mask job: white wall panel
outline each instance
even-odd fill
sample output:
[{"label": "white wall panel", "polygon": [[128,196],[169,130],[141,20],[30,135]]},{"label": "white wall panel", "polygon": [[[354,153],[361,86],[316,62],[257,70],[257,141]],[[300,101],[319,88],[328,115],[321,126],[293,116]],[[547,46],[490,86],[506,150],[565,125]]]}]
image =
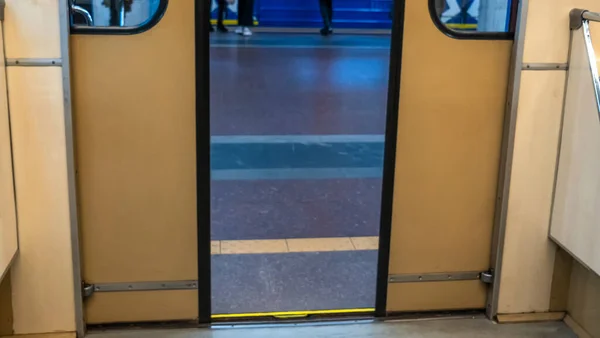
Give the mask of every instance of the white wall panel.
[{"label": "white wall panel", "polygon": [[576,258],[600,275],[600,131],[600,120],[593,79],[582,29],[574,32],[563,117],[562,133],[555,192],[550,235]]}]

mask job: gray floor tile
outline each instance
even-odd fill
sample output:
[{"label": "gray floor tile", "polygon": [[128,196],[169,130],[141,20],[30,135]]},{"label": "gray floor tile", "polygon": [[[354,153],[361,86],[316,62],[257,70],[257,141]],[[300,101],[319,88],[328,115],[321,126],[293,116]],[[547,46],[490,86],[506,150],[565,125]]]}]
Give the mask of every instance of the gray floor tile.
[{"label": "gray floor tile", "polygon": [[219,255],[212,256],[213,314],[235,313],[264,312],[358,308],[373,308],[375,303],[377,251],[343,251],[341,252],[323,252],[272,254]]},{"label": "gray floor tile", "polygon": [[520,324],[511,324],[497,325],[485,319],[461,319],[394,323],[379,323],[348,325],[337,325],[261,328],[228,329],[210,330],[206,329],[135,331],[91,334],[90,337],[99,338],[236,338],[262,338],[266,337],[281,338],[394,338],[400,337],[405,338],[446,338],[451,337],[472,338],[576,338],[576,336],[563,322]]}]

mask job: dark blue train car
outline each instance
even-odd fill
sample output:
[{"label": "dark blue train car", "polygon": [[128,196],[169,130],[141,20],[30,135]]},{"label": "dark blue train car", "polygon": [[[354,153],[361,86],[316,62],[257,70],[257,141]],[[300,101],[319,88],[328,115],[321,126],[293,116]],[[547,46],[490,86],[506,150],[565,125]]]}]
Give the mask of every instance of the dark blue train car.
[{"label": "dark blue train car", "polygon": [[[318,0],[255,0],[255,16],[257,24],[264,27],[296,27],[300,28],[321,26],[321,20]],[[334,0],[334,27],[340,28],[383,29],[387,29],[391,27],[390,11],[394,0]],[[231,4],[228,9],[225,24],[236,24],[237,20],[236,11],[236,4]],[[213,0],[213,17],[216,18],[216,0]]]}]

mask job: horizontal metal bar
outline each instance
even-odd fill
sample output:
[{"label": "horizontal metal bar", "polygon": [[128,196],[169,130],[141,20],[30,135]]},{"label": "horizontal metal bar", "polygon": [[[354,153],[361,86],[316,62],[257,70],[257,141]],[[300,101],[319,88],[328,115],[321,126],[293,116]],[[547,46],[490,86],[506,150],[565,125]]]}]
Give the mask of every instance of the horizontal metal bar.
[{"label": "horizontal metal bar", "polygon": [[594,12],[585,11],[582,15],[582,18],[586,20],[597,22],[600,22],[600,13]]},{"label": "horizontal metal bar", "polygon": [[569,18],[569,25],[571,30],[577,30],[581,28],[584,21],[600,22],[600,13],[592,12],[583,9],[575,8],[570,11]]},{"label": "horizontal metal bar", "polygon": [[523,63],[522,68],[524,70],[568,70],[568,64],[564,63]]},{"label": "horizontal metal bar", "polygon": [[193,290],[198,288],[198,282],[195,280],[191,280],[187,281],[175,281],[153,282],[144,282],[122,283],[103,283],[93,284],[93,292],[112,292],[135,291],[147,291],[170,290]]},{"label": "horizontal metal bar", "polygon": [[404,283],[427,282],[455,281],[472,280],[476,280],[480,279],[480,272],[450,272],[448,273],[418,274],[405,274],[389,275],[388,280],[389,283]]},{"label": "horizontal metal bar", "polygon": [[37,67],[58,67],[62,66],[62,59],[58,58],[6,58],[6,65],[8,66]]}]

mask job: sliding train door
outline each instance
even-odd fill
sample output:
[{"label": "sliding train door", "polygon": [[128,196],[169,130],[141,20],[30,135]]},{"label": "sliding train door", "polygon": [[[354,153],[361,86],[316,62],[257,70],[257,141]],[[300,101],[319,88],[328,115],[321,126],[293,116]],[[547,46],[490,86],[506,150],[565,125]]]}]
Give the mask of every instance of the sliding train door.
[{"label": "sliding train door", "polygon": [[[452,22],[452,11],[459,5],[456,0],[438,1],[407,0],[395,2],[398,7],[404,5],[403,22],[404,33],[402,53],[397,141],[393,195],[391,237],[386,309],[388,313],[420,311],[485,309],[487,284],[482,281],[482,273],[489,270],[495,206],[512,38],[510,32],[500,32],[510,25],[504,21],[498,33],[483,33],[476,31],[453,31],[443,22]],[[504,4],[499,1],[460,1],[472,7],[462,8],[469,15],[479,12],[479,25],[483,25],[484,3],[494,3],[508,19],[513,11],[509,0],[504,0]]]},{"label": "sliding train door", "polygon": [[82,276],[85,283],[84,315],[88,324],[177,320],[193,320],[198,318],[198,285],[196,185],[195,26],[194,0],[109,0],[75,0],[71,9],[73,25],[71,39],[72,86],[82,267]]}]

